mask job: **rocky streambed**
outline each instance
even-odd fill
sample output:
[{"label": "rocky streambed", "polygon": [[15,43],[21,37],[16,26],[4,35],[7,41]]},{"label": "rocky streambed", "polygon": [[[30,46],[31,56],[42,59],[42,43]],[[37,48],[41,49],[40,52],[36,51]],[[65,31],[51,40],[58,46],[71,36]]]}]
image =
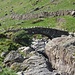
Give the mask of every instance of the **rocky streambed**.
[{"label": "rocky streambed", "polygon": [[4,60],[4,62],[5,66],[9,66],[12,69],[16,70],[18,75],[75,75],[75,37],[69,36],[61,36],[63,37],[58,37],[51,40],[41,39],[34,39],[30,47],[21,47],[16,51],[12,51],[7,54]]}]

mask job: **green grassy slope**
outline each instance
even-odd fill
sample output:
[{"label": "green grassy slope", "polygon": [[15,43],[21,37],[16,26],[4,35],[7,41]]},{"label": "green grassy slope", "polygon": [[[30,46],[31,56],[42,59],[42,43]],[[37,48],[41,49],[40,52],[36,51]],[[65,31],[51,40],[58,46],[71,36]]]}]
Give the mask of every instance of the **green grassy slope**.
[{"label": "green grassy slope", "polygon": [[[34,13],[44,11],[51,11],[62,10],[71,9],[75,9],[75,5],[73,5],[74,0],[54,0],[54,3],[53,1],[52,3],[53,0],[0,0],[0,16],[4,16],[6,14],[10,14],[11,12],[9,11],[13,10],[13,12],[20,14],[28,13],[34,10],[36,7],[41,8],[40,10],[33,12]],[[44,6],[43,7],[43,8],[40,7]]]},{"label": "green grassy slope", "polygon": [[[39,13],[44,11],[48,11],[48,12],[52,11],[63,10],[70,10],[75,9],[75,4],[73,4],[75,1],[73,0],[0,0],[0,24],[1,22],[0,30],[3,30],[1,31],[8,29],[9,27],[12,28],[14,27],[17,28],[24,26],[23,27],[40,26],[44,26],[61,28],[67,29],[69,31],[75,31],[74,26],[75,28],[75,21],[74,21],[75,19],[75,18],[74,18],[70,16],[61,17],[59,18],[64,18],[65,22],[63,25],[61,21],[60,23],[62,24],[59,26],[57,21],[56,19],[60,17],[49,18],[45,18],[44,21],[34,24],[32,24],[33,20],[23,21],[25,20],[14,20],[7,18],[3,18],[7,15],[10,15],[12,13],[20,14],[33,13]],[[39,10],[35,11],[33,10],[37,8],[41,8]]]}]

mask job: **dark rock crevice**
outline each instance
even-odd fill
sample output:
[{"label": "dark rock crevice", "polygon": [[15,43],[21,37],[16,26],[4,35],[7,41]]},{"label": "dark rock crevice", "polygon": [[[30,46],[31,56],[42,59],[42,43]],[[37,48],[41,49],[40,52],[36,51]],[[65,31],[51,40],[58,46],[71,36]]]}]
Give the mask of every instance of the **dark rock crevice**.
[{"label": "dark rock crevice", "polygon": [[49,71],[54,72],[52,71],[57,69],[53,68],[52,69],[52,64],[48,61],[46,61],[47,67]]}]

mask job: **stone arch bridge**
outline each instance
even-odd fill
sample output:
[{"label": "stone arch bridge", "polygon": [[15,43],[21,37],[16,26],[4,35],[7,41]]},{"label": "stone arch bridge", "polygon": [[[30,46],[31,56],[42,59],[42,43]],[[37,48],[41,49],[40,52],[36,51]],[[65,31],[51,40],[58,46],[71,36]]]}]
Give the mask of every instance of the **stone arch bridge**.
[{"label": "stone arch bridge", "polygon": [[11,29],[5,32],[17,32],[22,30],[26,30],[24,31],[28,34],[41,34],[46,36],[50,38],[50,39],[54,38],[59,37],[62,35],[68,35],[70,34],[66,31],[64,31],[56,29],[49,28],[41,27],[35,27],[31,28],[28,28],[16,29],[15,30]]}]

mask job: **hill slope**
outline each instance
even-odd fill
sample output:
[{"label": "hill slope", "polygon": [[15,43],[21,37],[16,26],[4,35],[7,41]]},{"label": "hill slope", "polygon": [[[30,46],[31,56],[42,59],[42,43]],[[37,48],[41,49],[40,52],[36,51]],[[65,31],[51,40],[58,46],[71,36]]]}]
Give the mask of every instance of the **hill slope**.
[{"label": "hill slope", "polygon": [[10,28],[17,27],[15,28],[24,27],[39,26],[53,27],[61,29],[65,29],[69,31],[75,31],[74,26],[75,28],[75,18],[74,18],[71,16],[54,17],[48,18],[44,18],[43,21],[38,22],[40,23],[33,24],[33,21],[37,19],[27,20],[29,21],[21,20],[15,20],[8,17],[9,16],[14,13],[17,14],[21,15],[24,14],[34,13],[34,14],[42,12],[49,12],[63,10],[74,10],[75,8],[75,1],[73,0],[0,0],[0,22],[1,24],[0,29],[1,31],[6,30],[10,27]]}]

